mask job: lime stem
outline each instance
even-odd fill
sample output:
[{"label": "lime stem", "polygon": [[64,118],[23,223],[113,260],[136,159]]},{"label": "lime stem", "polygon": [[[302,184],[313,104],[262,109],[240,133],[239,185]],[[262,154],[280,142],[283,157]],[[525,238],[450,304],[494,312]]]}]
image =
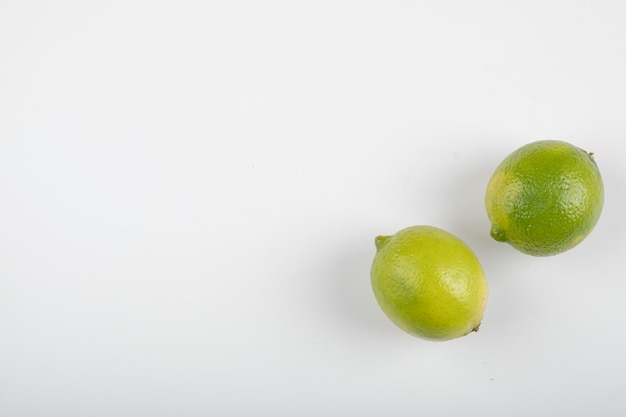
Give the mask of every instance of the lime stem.
[{"label": "lime stem", "polygon": [[375,239],[375,245],[377,250],[379,250],[382,248],[389,238],[389,236],[377,236]]},{"label": "lime stem", "polygon": [[496,226],[497,225],[492,225],[490,232],[491,237],[497,241],[502,242],[506,242],[506,236],[503,230]]}]

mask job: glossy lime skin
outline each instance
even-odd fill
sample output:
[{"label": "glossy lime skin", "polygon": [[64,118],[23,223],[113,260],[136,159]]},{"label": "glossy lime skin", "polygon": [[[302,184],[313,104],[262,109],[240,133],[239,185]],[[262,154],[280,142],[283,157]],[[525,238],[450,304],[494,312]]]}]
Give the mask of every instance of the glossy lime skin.
[{"label": "glossy lime skin", "polygon": [[393,323],[410,334],[429,340],[448,340],[460,337],[478,329],[482,320],[488,294],[487,282],[482,268],[477,258],[468,246],[457,237],[441,229],[430,226],[414,226],[402,230],[392,236],[380,236],[376,238],[377,253],[374,258],[371,270],[371,284],[376,298],[382,310]]},{"label": "glossy lime skin", "polygon": [[574,247],[587,237],[597,223],[603,207],[604,195],[603,183],[598,167],[591,154],[566,142],[560,141],[538,141],[523,146],[505,158],[496,169],[488,184],[485,199],[487,213],[491,223],[491,236],[498,241],[509,243],[521,252],[536,256],[549,256],[561,253]]}]

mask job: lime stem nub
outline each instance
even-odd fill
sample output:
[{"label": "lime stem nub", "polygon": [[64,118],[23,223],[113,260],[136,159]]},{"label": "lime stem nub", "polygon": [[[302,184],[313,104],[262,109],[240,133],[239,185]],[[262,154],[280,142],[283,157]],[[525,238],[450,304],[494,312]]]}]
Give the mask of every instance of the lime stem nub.
[{"label": "lime stem nub", "polygon": [[377,250],[380,250],[384,245],[389,238],[389,236],[377,236],[375,239],[375,245]]},{"label": "lime stem nub", "polygon": [[502,242],[506,242],[506,237],[504,231],[502,230],[498,227],[494,225],[492,225],[490,232],[491,237],[497,241]]}]

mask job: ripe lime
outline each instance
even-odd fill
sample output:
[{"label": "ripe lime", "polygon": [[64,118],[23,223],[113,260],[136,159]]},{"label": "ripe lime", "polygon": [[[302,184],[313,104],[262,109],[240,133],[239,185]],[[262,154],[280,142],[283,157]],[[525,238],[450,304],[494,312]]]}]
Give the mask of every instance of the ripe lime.
[{"label": "ripe lime", "polygon": [[481,322],[488,295],[487,283],[480,263],[469,247],[457,237],[441,229],[429,226],[414,226],[402,230],[391,236],[378,236],[375,240],[377,250],[371,269],[371,282],[375,296],[384,313],[400,328],[413,335],[432,340],[447,340],[457,338],[477,330]]},{"label": "ripe lime", "polygon": [[522,252],[536,256],[548,256],[558,254],[576,246],[591,232],[598,220],[602,210],[604,191],[600,173],[592,154],[563,141],[538,141],[523,146],[506,157],[496,169],[488,184],[485,200],[487,213],[491,223],[491,235],[495,240],[508,243]]}]

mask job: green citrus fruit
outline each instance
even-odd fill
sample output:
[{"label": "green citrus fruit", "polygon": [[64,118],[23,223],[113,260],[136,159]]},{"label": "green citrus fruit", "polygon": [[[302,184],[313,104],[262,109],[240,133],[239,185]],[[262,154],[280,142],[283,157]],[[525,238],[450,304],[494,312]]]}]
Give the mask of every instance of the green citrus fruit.
[{"label": "green citrus fruit", "polygon": [[378,236],[375,240],[377,250],[371,269],[371,283],[376,298],[382,310],[393,323],[410,334],[430,340],[447,340],[457,338],[477,330],[481,322],[488,295],[487,283],[481,265],[472,251],[462,240],[443,230],[429,226],[414,226],[402,230],[391,236]]},{"label": "green citrus fruit", "polygon": [[538,141],[526,145],[518,149],[505,158],[496,169],[488,184],[485,199],[487,213],[491,223],[491,236],[498,241],[507,242],[520,251],[535,256],[550,256],[569,250],[581,242],[592,230],[596,224],[602,211],[604,195],[603,182],[598,168],[592,154],[563,141]]}]

